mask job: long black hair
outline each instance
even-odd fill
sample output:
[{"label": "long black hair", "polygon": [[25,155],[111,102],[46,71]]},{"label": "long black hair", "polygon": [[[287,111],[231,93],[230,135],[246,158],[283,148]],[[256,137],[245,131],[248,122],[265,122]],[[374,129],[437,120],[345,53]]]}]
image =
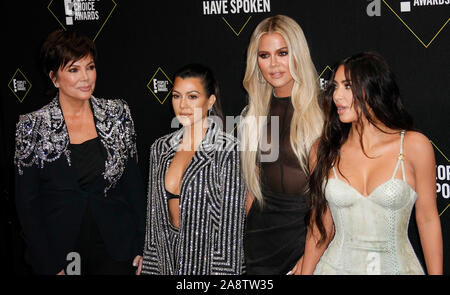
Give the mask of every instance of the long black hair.
[{"label": "long black hair", "polygon": [[205,91],[208,98],[212,95],[215,95],[216,99],[212,107],[210,115],[217,117],[221,120],[222,126],[224,126],[224,117],[221,104],[220,95],[219,84],[214,75],[211,69],[201,64],[193,63],[184,66],[177,71],[174,75],[174,82],[175,78],[179,77],[183,79],[188,78],[199,78],[201,81]]},{"label": "long black hair", "polygon": [[363,129],[362,118],[366,119],[377,128],[384,132],[380,127],[380,123],[393,130],[409,130],[413,128],[412,118],[405,109],[401,100],[398,86],[393,73],[384,58],[374,52],[362,52],[341,60],[335,67],[328,87],[323,94],[322,106],[324,111],[325,117],[324,127],[318,145],[316,165],[309,178],[309,185],[311,197],[307,217],[308,223],[311,227],[313,221],[316,225],[321,235],[319,244],[324,242],[327,237],[322,219],[327,207],[326,201],[322,185],[327,181],[330,169],[336,165],[339,169],[340,149],[348,138],[352,123],[342,123],[339,119],[336,106],[333,101],[334,86],[333,81],[337,70],[340,66],[344,67],[346,79],[351,81],[351,88],[353,95],[353,103],[358,116],[357,122],[358,128],[356,128],[360,137],[360,144],[364,153],[364,147],[362,141]]}]

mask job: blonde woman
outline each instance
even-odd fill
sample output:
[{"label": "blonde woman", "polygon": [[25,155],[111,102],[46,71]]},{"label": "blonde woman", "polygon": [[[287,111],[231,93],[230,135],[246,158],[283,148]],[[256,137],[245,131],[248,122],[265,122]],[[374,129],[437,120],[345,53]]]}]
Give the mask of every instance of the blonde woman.
[{"label": "blonde woman", "polygon": [[247,201],[247,218],[244,242],[247,274],[292,274],[300,272],[305,241],[306,227],[304,220],[307,209],[306,203],[307,197],[308,154],[312,144],[321,133],[323,118],[317,99],[318,89],[317,76],[302,29],[294,20],[286,16],[278,15],[263,20],[256,28],[251,37],[247,52],[247,66],[243,84],[248,93],[249,103],[243,113],[244,119],[241,128],[243,174],[248,188]]}]

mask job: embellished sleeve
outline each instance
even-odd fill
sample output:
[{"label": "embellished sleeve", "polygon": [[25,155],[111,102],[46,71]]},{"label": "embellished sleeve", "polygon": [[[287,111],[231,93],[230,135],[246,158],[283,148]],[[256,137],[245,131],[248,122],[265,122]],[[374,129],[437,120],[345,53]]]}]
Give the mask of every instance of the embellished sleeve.
[{"label": "embellished sleeve", "polygon": [[157,165],[156,142],[150,148],[149,176],[148,183],[147,213],[146,214],[145,237],[144,249],[143,254],[143,263],[142,274],[159,274],[160,272],[158,265],[157,249],[156,249],[154,233],[152,226],[156,226],[153,221],[155,217],[155,196],[157,177],[156,167]]},{"label": "embellished sleeve", "polygon": [[221,215],[218,240],[218,247],[221,253],[215,253],[212,272],[214,274],[242,274],[244,262],[243,243],[243,237],[245,214],[245,200],[246,190],[245,185],[241,176],[239,154],[236,143],[227,154],[221,165],[220,173],[222,198]]},{"label": "embellished sleeve", "polygon": [[104,190],[106,196],[108,190],[115,187],[116,183],[122,178],[125,169],[129,161],[137,163],[137,159],[136,136],[130,110],[127,103],[123,100],[115,99],[110,100],[104,99],[98,99],[93,97],[92,100],[93,109],[98,121],[96,124],[97,130],[101,138],[102,143],[107,151],[107,159],[105,163],[105,168],[104,177],[108,183]]},{"label": "embellished sleeve", "polygon": [[127,103],[123,100],[122,101],[124,108],[124,110],[123,115],[121,119],[123,121],[125,133],[125,139],[126,145],[128,148],[128,153],[129,157],[133,158],[136,157],[135,159],[136,163],[138,161],[137,157],[136,136],[134,125],[134,122],[132,118],[130,109]]},{"label": "embellished sleeve", "polygon": [[31,115],[25,115],[20,117],[16,130],[16,145],[14,163],[15,161],[15,202],[18,215],[26,239],[28,250],[28,262],[32,265],[33,271],[37,274],[56,274],[61,270],[54,260],[50,252],[48,241],[46,237],[47,234],[42,223],[42,218],[40,204],[40,170],[38,165],[32,165],[38,162],[38,157],[33,156],[38,134],[34,128],[33,119]]},{"label": "embellished sleeve", "polygon": [[35,131],[36,122],[31,115],[27,114],[28,115],[21,115],[18,122],[16,126],[15,141],[15,146],[14,163],[16,167],[18,174],[22,176],[24,167],[30,167],[34,164],[38,164],[38,158],[34,153],[38,139],[38,132]]},{"label": "embellished sleeve", "polygon": [[29,114],[21,115],[16,127],[16,134],[14,163],[18,171],[19,175],[22,175],[24,168],[35,166],[42,168],[45,164],[55,161],[64,155],[70,167],[70,150],[67,148],[69,143],[69,138],[62,113],[59,107],[57,98],[54,98],[49,104],[38,110]]}]

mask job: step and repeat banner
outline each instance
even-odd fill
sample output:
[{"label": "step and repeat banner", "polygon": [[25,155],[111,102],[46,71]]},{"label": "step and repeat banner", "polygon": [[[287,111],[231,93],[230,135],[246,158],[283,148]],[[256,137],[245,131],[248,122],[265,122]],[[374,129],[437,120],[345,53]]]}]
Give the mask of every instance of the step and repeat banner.
[{"label": "step and repeat banner", "polygon": [[[48,103],[50,99],[45,93],[47,82],[40,69],[38,60],[40,47],[49,33],[57,29],[76,29],[86,34],[94,40],[98,50],[96,97],[107,98],[122,98],[128,102],[134,119],[137,136],[140,169],[144,178],[148,176],[149,147],[156,138],[173,131],[169,125],[174,117],[170,99],[173,72],[187,63],[200,62],[212,68],[219,80],[224,111],[226,116],[238,116],[247,103],[246,93],[242,85],[246,62],[246,51],[252,31],[260,21],[269,16],[280,14],[288,15],[297,21],[304,30],[321,85],[326,85],[333,64],[342,58],[361,51],[374,50],[384,56],[396,74],[401,93],[407,108],[414,118],[415,126],[430,139],[435,150],[437,179],[436,193],[444,240],[444,273],[450,274],[450,123],[450,55],[450,0],[413,0],[409,1],[389,0],[309,0],[301,1],[279,0],[224,0],[152,1],[98,0],[56,0],[18,1],[2,1],[2,68],[1,84],[0,157],[2,173],[1,184],[1,242],[2,260],[9,262],[0,264],[9,272],[26,275],[30,270],[23,257],[26,246],[14,206],[14,170],[13,161],[15,128],[19,115],[33,111]],[[424,262],[413,212],[409,228],[409,237],[422,263]]]}]

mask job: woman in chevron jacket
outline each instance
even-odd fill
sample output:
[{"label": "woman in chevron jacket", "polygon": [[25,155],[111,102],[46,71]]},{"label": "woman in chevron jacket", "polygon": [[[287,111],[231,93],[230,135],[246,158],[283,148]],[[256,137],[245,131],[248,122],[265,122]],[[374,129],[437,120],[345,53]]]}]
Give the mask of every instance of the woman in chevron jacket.
[{"label": "woman in chevron jacket", "polygon": [[245,186],[240,175],[240,163],[237,139],[221,130],[222,114],[217,83],[210,69],[198,64],[185,66],[175,74],[172,103],[176,117],[184,127],[158,139],[151,145],[148,196],[147,222],[142,274],[181,275],[237,274],[243,273],[243,233],[245,213]]}]

